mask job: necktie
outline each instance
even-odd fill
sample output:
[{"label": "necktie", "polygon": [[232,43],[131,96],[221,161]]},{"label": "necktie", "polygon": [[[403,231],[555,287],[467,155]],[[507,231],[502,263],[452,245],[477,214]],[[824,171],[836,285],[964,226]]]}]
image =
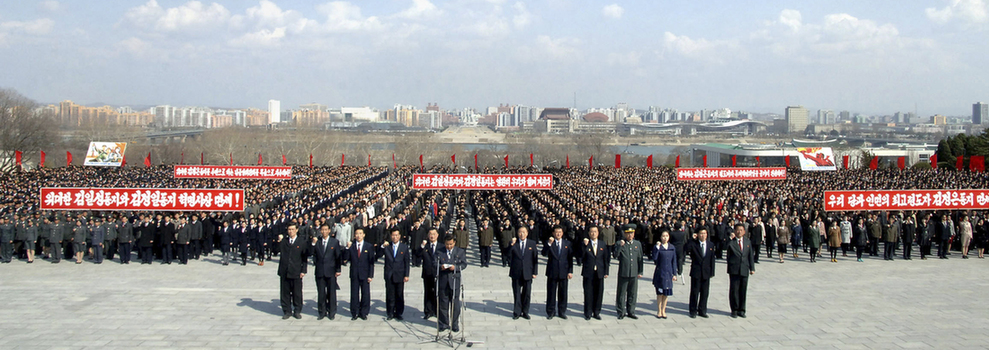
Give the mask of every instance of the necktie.
[{"label": "necktie", "polygon": [[597,241],[595,240],[592,245],[593,247],[593,254],[596,255],[597,251]]},{"label": "necktie", "polygon": [[358,243],[357,248],[358,253],[358,257],[362,256],[361,255],[361,250],[362,244],[360,243]]},{"label": "necktie", "polygon": [[393,257],[397,257],[398,248],[398,244],[395,244],[394,246],[393,253]]},{"label": "necktie", "polygon": [[294,244],[294,238],[291,238],[289,242],[290,242],[290,246],[292,244]]},{"label": "necktie", "polygon": [[430,246],[431,255],[434,255],[435,253],[435,243],[432,243]]},{"label": "necktie", "polygon": [[702,257],[706,256],[706,242],[703,242],[701,243]]},{"label": "necktie", "polygon": [[562,246],[560,242],[558,241],[557,240],[557,245],[558,255],[562,255]]},{"label": "necktie", "polygon": [[525,247],[525,242],[523,241],[520,248],[521,248],[521,250],[523,253],[524,255]]},{"label": "necktie", "polygon": [[740,249],[740,252],[743,248],[742,242],[743,242],[741,238],[738,241]]}]

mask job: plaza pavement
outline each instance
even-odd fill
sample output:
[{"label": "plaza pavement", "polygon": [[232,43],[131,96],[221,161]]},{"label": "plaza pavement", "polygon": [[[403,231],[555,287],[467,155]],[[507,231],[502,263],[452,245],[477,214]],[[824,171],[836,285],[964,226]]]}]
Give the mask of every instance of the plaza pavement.
[{"label": "plaza pavement", "polygon": [[[511,284],[496,252],[491,268],[480,268],[473,243],[465,276],[467,340],[484,341],[473,347],[565,349],[737,348],[754,349],[876,349],[899,348],[936,349],[988,348],[989,261],[977,259],[961,260],[958,251],[947,260],[884,261],[875,257],[858,264],[853,258],[839,258],[839,263],[830,263],[826,256],[812,265],[805,254],[781,264],[762,258],[755,275],[750,278],[747,319],[730,319],[727,299],[728,281],[723,260],[718,262],[717,276],[712,280],[708,319],[687,317],[688,287],[675,283],[666,320],[655,319],[655,297],[650,279],[654,265],[647,262],[645,276],[639,281],[638,320],[617,320],[615,310],[615,277],[607,279],[602,321],[582,319],[582,290],[578,275],[570,282],[569,319],[544,319],[545,279],[541,272],[533,284],[531,320],[511,320]],[[372,313],[368,321],[351,321],[346,266],[342,275],[337,320],[316,320],[315,284],[308,274],[304,283],[305,306],[302,320],[282,320],[278,299],[277,259],[260,268],[257,264],[221,266],[215,254],[187,265],[121,265],[116,262],[75,264],[68,260],[56,265],[40,259],[30,265],[20,260],[0,267],[0,349],[268,349],[339,348],[344,349],[449,348],[441,344],[421,344],[434,338],[434,320],[422,321],[422,282],[415,268],[406,287],[406,322],[384,320],[384,289],[380,278],[372,282]]]}]

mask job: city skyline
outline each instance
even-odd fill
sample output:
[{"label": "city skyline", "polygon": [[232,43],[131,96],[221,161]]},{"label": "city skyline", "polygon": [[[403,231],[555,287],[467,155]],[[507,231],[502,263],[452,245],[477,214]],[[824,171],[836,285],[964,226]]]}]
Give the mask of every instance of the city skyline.
[{"label": "city skyline", "polygon": [[989,99],[980,73],[989,59],[984,44],[989,26],[985,0],[905,1],[892,8],[881,3],[768,1],[755,4],[718,1],[700,4],[665,1],[465,1],[391,0],[310,4],[296,1],[205,2],[203,1],[101,2],[99,8],[82,1],[27,1],[10,4],[0,11],[0,65],[9,68],[0,83],[44,104],[68,100],[83,104],[256,107],[265,110],[270,99],[291,107],[313,102],[334,106],[370,106],[381,110],[401,103],[420,107],[434,102],[445,108],[483,108],[501,103],[548,107],[573,107],[576,93],[577,109],[605,108],[624,103],[639,110],[654,106],[692,111],[724,107],[758,113],[781,113],[786,106],[802,105],[809,109],[847,110],[873,115],[917,111],[917,115],[970,115],[972,103]]}]

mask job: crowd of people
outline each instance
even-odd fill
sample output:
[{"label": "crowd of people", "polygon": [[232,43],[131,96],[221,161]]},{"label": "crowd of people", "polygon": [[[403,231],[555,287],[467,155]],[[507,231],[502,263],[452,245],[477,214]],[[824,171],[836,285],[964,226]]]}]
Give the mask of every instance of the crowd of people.
[{"label": "crowd of people", "polygon": [[[531,288],[542,260],[547,281],[546,317],[567,318],[568,284],[577,265],[582,281],[585,319],[600,318],[604,281],[616,267],[619,318],[635,318],[636,282],[645,274],[643,260],[654,261],[653,285],[657,295],[657,317],[666,318],[666,299],[673,294],[674,281],[686,282],[683,276],[689,270],[691,317],[706,317],[707,282],[714,276],[714,260],[728,260],[732,317],[745,317],[745,292],[748,279],[760,260],[782,263],[795,258],[815,263],[827,253],[831,263],[882,257],[887,261],[950,257],[954,249],[966,260],[972,255],[982,258],[989,243],[989,220],[985,211],[824,212],[825,190],[924,189],[982,189],[988,185],[983,173],[943,170],[844,170],[828,172],[789,171],[784,181],[677,181],[674,169],[633,167],[559,168],[536,169],[531,167],[484,168],[479,173],[553,173],[554,189],[543,191],[421,191],[410,186],[413,172],[452,173],[458,169],[448,166],[383,168],[365,167],[294,167],[291,180],[174,179],[170,165],[145,168],[62,167],[15,173],[0,179],[0,249],[2,262],[71,259],[76,263],[114,261],[127,265],[135,252],[142,263],[182,264],[216,253],[223,263],[258,264],[279,256],[285,317],[299,317],[301,285],[289,280],[300,280],[310,264],[316,265],[320,318],[335,318],[337,278],[343,265],[350,268],[352,319],[366,319],[370,304],[368,295],[376,261],[385,260],[387,317],[403,319],[404,289],[412,268],[422,268],[424,318],[447,315],[452,307],[445,302],[458,299],[459,272],[468,266],[459,254],[476,257],[477,267],[488,268],[496,257],[512,279],[513,318],[529,318]],[[245,188],[245,212],[104,212],[39,210],[40,187]],[[443,327],[457,330],[455,305],[453,321],[441,316]]]}]

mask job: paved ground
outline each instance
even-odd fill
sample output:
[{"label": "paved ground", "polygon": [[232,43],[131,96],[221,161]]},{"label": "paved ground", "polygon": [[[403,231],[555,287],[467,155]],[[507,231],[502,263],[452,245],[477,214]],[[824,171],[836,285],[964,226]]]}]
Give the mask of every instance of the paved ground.
[{"label": "paved ground", "polygon": [[[502,267],[478,268],[476,253],[468,255],[471,265],[465,272],[467,292],[467,339],[486,342],[475,347],[500,348],[651,348],[668,345],[690,348],[828,349],[885,348],[986,348],[989,344],[987,260],[961,260],[957,251],[950,260],[884,261],[872,258],[860,264],[843,257],[837,265],[824,260],[813,265],[803,258],[781,264],[763,260],[750,282],[747,319],[729,319],[727,300],[728,281],[722,261],[712,282],[711,319],[687,318],[687,286],[676,285],[667,320],[653,319],[655,300],[648,277],[640,281],[639,320],[616,320],[614,311],[615,279],[608,279],[603,321],[586,321],[579,317],[582,298],[579,280],[571,282],[570,320],[544,319],[545,284],[542,275],[534,284],[532,320],[511,320],[510,281]],[[22,261],[0,265],[0,349],[262,348],[267,349],[308,348],[445,348],[437,344],[419,344],[432,339],[433,322],[421,321],[422,283],[417,277],[407,285],[406,323],[384,321],[384,287],[378,279],[372,285],[372,317],[366,321],[349,321],[349,287],[340,292],[340,314],[335,321],[317,321],[314,283],[308,276],[305,282],[305,314],[301,320],[280,320],[276,264],[223,267],[213,256],[187,265],[121,265],[114,263],[76,265],[66,261],[56,266],[40,260],[30,266]],[[647,275],[651,276],[653,266],[647,263]]]}]

